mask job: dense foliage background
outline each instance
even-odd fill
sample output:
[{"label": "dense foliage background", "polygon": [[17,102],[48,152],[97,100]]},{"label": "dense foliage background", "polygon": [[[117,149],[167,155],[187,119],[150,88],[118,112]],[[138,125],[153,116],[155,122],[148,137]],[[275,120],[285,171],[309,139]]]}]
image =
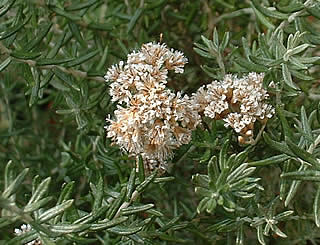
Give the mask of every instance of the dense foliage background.
[{"label": "dense foliage background", "polygon": [[[318,105],[319,91],[320,4],[315,0],[256,0],[252,1],[218,0],[185,1],[173,0],[29,0],[1,0],[0,5],[0,207],[0,244],[23,244],[36,239],[45,244],[257,244],[317,244],[320,238],[320,192],[319,133],[320,113]],[[136,163],[107,139],[104,127],[106,114],[112,114],[117,105],[109,101],[108,86],[103,77],[108,67],[125,59],[128,53],[151,41],[159,42],[161,33],[166,44],[185,53],[189,60],[184,74],[171,75],[168,84],[170,89],[191,94],[201,86],[230,73],[241,75],[250,72],[265,72],[264,83],[270,94],[270,102],[276,109],[276,115],[268,122],[263,134],[254,145],[240,145],[236,133],[219,122],[204,118],[204,123],[195,131],[192,142],[176,151],[167,173],[161,176],[155,172],[149,176],[144,174],[141,161],[138,173],[134,168]],[[14,228],[20,228],[21,224],[30,224],[34,229],[20,236],[14,236]],[[262,126],[256,123],[255,136]]]}]

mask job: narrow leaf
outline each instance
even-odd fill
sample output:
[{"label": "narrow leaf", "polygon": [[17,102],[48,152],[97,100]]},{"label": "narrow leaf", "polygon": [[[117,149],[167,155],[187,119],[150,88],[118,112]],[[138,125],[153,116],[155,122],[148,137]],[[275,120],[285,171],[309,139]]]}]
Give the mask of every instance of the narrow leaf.
[{"label": "narrow leaf", "polygon": [[24,25],[28,23],[32,16],[33,15],[29,15],[25,20],[24,22],[13,27],[9,28],[4,31],[0,33],[0,40],[5,39],[13,35],[19,31]]},{"label": "narrow leaf", "polygon": [[33,204],[31,203],[37,202],[41,199],[48,190],[51,180],[50,176],[40,183],[32,196],[27,204],[28,205]]},{"label": "narrow leaf", "polygon": [[306,162],[310,163],[312,165],[318,169],[320,170],[320,164],[318,160],[314,157],[314,155],[306,151],[295,144],[288,138],[286,138],[286,142],[294,154]]},{"label": "narrow leaf", "polygon": [[227,153],[229,146],[229,142],[230,144],[229,140],[226,140],[222,147],[221,151],[220,149],[219,158],[219,164],[220,170],[222,170],[226,168],[227,167],[229,166],[226,166],[227,158]]},{"label": "narrow leaf", "polygon": [[122,215],[129,215],[148,210],[154,207],[154,204],[147,204],[145,205],[133,206],[126,208],[122,209],[121,211]]},{"label": "narrow leaf", "polygon": [[28,168],[27,168],[23,170],[5,190],[3,191],[2,196],[3,198],[7,198],[9,197],[16,192],[18,188],[20,188],[21,185],[25,177],[29,170]]},{"label": "narrow leaf", "polygon": [[135,12],[133,16],[131,18],[130,23],[129,21],[127,33],[130,33],[132,31],[138,20],[141,16],[143,12],[143,8],[138,8]]},{"label": "narrow leaf", "polygon": [[263,137],[266,143],[274,149],[279,151],[289,156],[296,157],[296,156],[289,148],[286,144],[275,141],[270,138],[267,133],[264,132],[263,135]]},{"label": "narrow leaf", "polygon": [[9,57],[3,61],[0,65],[0,72],[2,72],[11,62],[11,57]]},{"label": "narrow leaf", "polygon": [[313,207],[315,222],[318,228],[319,226],[320,228],[320,186],[318,183],[317,188],[317,190],[314,201]]},{"label": "narrow leaf", "polygon": [[261,160],[250,162],[247,164],[250,166],[264,166],[274,164],[282,163],[284,162],[290,158],[289,156],[285,154],[281,154],[281,155],[272,156],[272,157]]},{"label": "narrow leaf", "polygon": [[80,16],[69,13],[57,7],[51,7],[50,9],[58,15],[62,16],[73,21],[77,21],[81,20],[81,17]]},{"label": "narrow leaf", "polygon": [[306,170],[302,171],[295,171],[282,174],[281,173],[281,178],[288,178],[298,180],[312,181],[316,182],[320,182],[320,171],[312,170]]},{"label": "narrow leaf", "polygon": [[125,236],[137,233],[137,232],[141,231],[143,227],[138,227],[132,228],[121,226],[117,226],[115,227],[114,227],[107,229],[107,231],[113,233],[117,235],[124,236]]},{"label": "narrow leaf", "polygon": [[103,221],[99,221],[99,223],[93,224],[91,225],[90,230],[94,231],[103,230],[116,226],[128,220],[128,218],[127,216],[124,216],[117,218],[110,221],[111,220]]},{"label": "narrow leaf", "polygon": [[256,16],[259,21],[269,29],[273,29],[271,30],[275,29],[275,27],[261,12],[255,8],[255,7],[252,3],[250,4],[253,9]]},{"label": "narrow leaf", "polygon": [[282,68],[282,73],[284,80],[285,84],[289,86],[291,88],[295,90],[301,90],[293,83],[292,79],[291,74],[287,65],[283,63],[281,64]]},{"label": "narrow leaf", "polygon": [[72,200],[65,201],[65,202],[50,209],[46,211],[39,216],[38,221],[41,223],[43,223],[51,219],[64,212],[65,212],[66,209],[70,208],[73,203],[74,200],[70,199]]},{"label": "narrow leaf", "polygon": [[83,63],[89,60],[95,56],[99,53],[99,50],[95,50],[93,51],[81,56],[81,57],[75,59],[66,64],[66,67],[71,67],[82,64]]}]

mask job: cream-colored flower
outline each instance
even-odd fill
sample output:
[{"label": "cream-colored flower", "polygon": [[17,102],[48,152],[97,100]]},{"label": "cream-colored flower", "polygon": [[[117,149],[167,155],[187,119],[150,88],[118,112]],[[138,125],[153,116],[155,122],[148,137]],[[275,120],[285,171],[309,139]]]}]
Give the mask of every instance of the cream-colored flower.
[{"label": "cream-colored flower", "polygon": [[108,137],[116,144],[133,156],[141,155],[147,168],[152,169],[156,167],[166,169],[166,160],[172,157],[172,151],[182,145],[190,142],[191,138],[191,133],[200,122],[200,117],[191,99],[187,95],[183,96],[179,93],[175,94],[166,88],[168,71],[172,70],[177,73],[183,72],[183,67],[188,62],[181,52],[168,49],[165,44],[148,43],[143,45],[140,51],[136,51],[128,55],[127,64],[122,63],[111,67],[105,76],[106,80],[113,81],[110,86],[110,93],[112,100],[122,103],[114,113],[114,119],[107,119],[109,124],[106,128]]},{"label": "cream-colored flower", "polygon": [[222,81],[213,81],[212,83],[202,87],[192,96],[194,103],[197,107],[199,113],[203,113],[204,115],[217,120],[220,119],[224,119],[226,127],[231,127],[238,133],[242,135],[242,141],[251,142],[247,139],[253,137],[253,128],[255,120],[259,120],[265,123],[267,119],[271,118],[275,112],[273,107],[264,101],[270,96],[263,87],[263,82],[264,74],[250,73],[248,75],[240,78],[230,75],[226,75]]}]

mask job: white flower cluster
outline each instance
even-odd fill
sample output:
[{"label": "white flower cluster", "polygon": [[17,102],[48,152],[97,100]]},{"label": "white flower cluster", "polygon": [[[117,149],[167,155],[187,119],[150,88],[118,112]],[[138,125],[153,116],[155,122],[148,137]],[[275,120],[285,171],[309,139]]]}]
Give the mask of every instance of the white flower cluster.
[{"label": "white flower cluster", "polygon": [[[23,234],[32,230],[32,228],[30,224],[24,224],[22,225],[21,225],[20,229],[16,227],[14,231],[15,235],[19,236]],[[42,244],[40,240],[39,239],[35,239],[37,240],[34,240],[30,242],[23,244],[26,245],[40,245]]]},{"label": "white flower cluster", "polygon": [[200,88],[192,97],[199,113],[217,120],[224,119],[226,127],[230,126],[240,135],[238,140],[242,143],[250,142],[252,140],[254,123],[257,119],[265,123],[268,119],[272,117],[275,111],[273,107],[265,102],[265,101],[269,96],[267,92],[263,87],[263,82],[264,74],[250,73],[246,76],[240,78],[230,75],[226,75],[223,81],[213,81],[212,83]]},{"label": "white flower cluster", "polygon": [[115,116],[114,120],[107,118],[107,120],[110,124],[106,126],[107,136],[123,149],[135,156],[142,155],[146,168],[150,170],[156,167],[166,169],[166,160],[172,156],[172,150],[177,148],[183,144],[187,144],[191,139],[191,133],[200,122],[200,117],[197,112],[192,100],[186,95],[176,94],[166,88],[168,71],[172,70],[176,73],[182,73],[187,60],[181,52],[168,49],[165,44],[148,43],[143,45],[140,51],[129,54],[126,63],[121,61],[118,65],[112,66],[108,71],[105,77],[106,81],[113,81],[110,86],[110,94],[112,97],[112,101],[119,101],[118,109],[114,112]]}]

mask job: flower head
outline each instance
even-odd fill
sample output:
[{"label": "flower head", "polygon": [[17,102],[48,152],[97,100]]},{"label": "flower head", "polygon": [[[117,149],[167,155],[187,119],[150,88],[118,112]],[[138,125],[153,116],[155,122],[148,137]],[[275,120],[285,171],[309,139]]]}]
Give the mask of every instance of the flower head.
[{"label": "flower head", "polygon": [[118,65],[114,65],[109,69],[105,78],[114,82],[110,86],[110,92],[113,101],[118,101],[124,105],[118,105],[118,109],[114,113],[115,119],[107,119],[109,124],[106,128],[108,137],[122,149],[134,156],[141,155],[148,169],[152,169],[156,167],[166,168],[166,160],[172,157],[172,150],[177,148],[183,144],[187,144],[191,139],[191,133],[200,121],[196,108],[189,97],[180,93],[175,94],[166,88],[168,71],[172,70],[177,73],[183,72],[183,68],[187,60],[180,51],[169,50],[165,44],[148,43],[143,45],[140,51],[134,52],[128,55],[127,64],[122,62]]},{"label": "flower head", "polygon": [[248,75],[240,78],[236,76],[228,75],[225,76],[223,81],[215,81],[207,85],[200,88],[192,97],[199,113],[214,119],[223,119],[226,127],[231,127],[239,134],[248,139],[252,138],[253,134],[252,132],[255,121],[259,120],[263,122],[272,117],[275,109],[264,101],[270,96],[263,87],[263,82],[264,74],[250,73]]}]

